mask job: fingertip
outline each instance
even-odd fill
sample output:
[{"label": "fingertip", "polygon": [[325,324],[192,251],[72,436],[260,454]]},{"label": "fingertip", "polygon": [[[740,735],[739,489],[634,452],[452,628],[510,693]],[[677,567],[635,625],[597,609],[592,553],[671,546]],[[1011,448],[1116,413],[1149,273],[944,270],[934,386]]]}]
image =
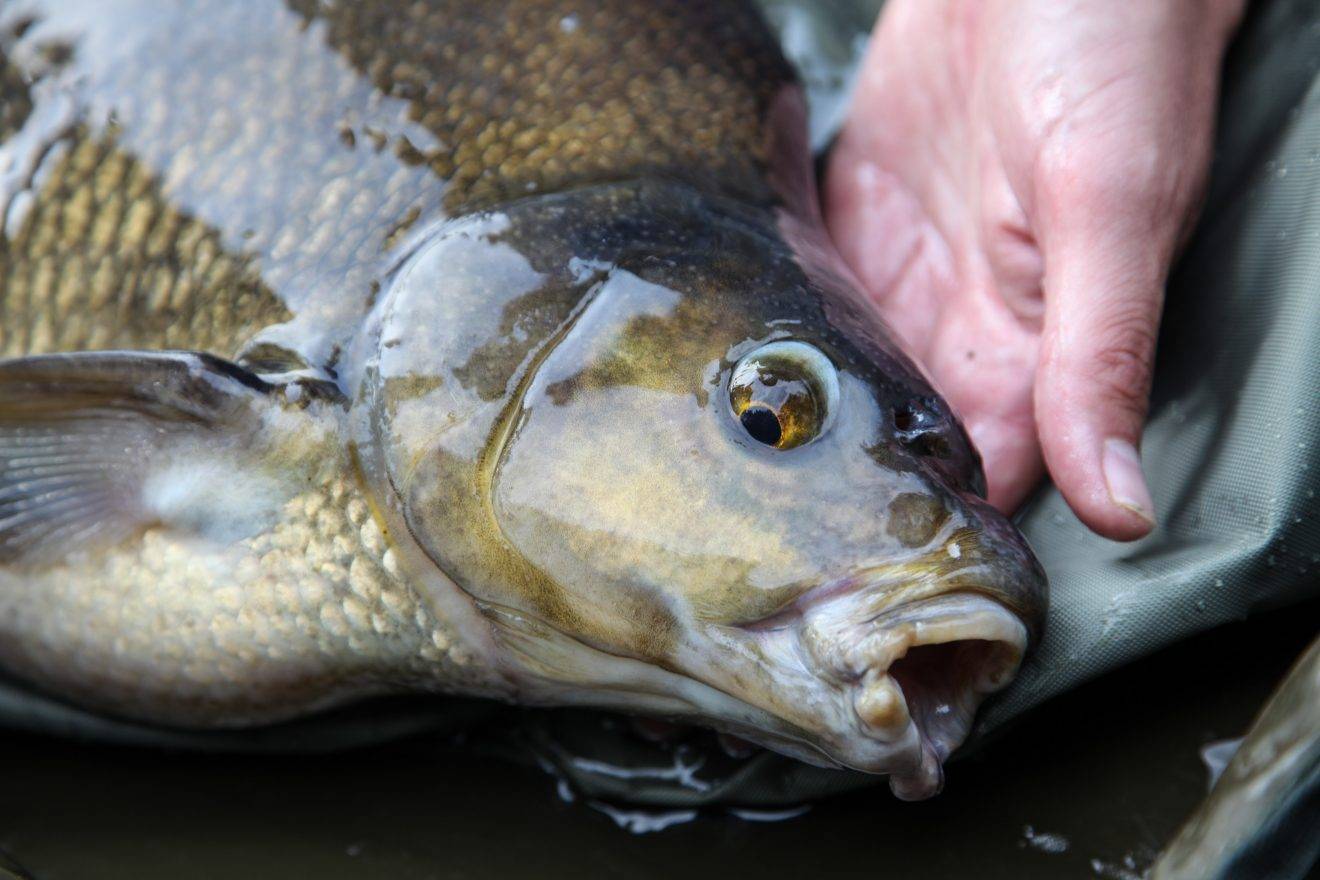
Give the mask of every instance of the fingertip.
[{"label": "fingertip", "polygon": [[1155,506],[1143,471],[1139,448],[1150,378],[1150,345],[1118,346],[1131,355],[1119,358],[1110,350],[1062,339],[1057,331],[1048,337],[1038,375],[1035,402],[1043,457],[1052,480],[1080,520],[1099,535],[1117,541],[1133,541],[1148,535],[1156,524]]},{"label": "fingertip", "polygon": [[1134,444],[1122,438],[1112,437],[1105,440],[1102,447],[1101,466],[1111,503],[1137,520],[1133,525],[1133,530],[1144,525],[1137,537],[1148,533],[1156,524],[1154,505],[1142,468],[1140,456]]},{"label": "fingertip", "polygon": [[1155,522],[1147,519],[1138,512],[1125,508],[1115,506],[1103,513],[1086,515],[1079,512],[1079,516],[1090,529],[1102,537],[1119,542],[1132,542],[1146,537],[1155,527]]},{"label": "fingertip", "polygon": [[1054,481],[1066,501],[1083,523],[1102,537],[1123,542],[1138,540],[1149,534],[1157,524],[1154,504],[1142,468],[1136,445],[1123,438],[1111,437],[1097,443],[1086,453],[1070,456],[1068,462],[1051,469]]},{"label": "fingertip", "polygon": [[1155,520],[1147,517],[1146,512],[1115,503],[1110,505],[1106,510],[1085,516],[1079,514],[1085,524],[1100,536],[1119,542],[1131,542],[1146,537],[1156,526]]}]

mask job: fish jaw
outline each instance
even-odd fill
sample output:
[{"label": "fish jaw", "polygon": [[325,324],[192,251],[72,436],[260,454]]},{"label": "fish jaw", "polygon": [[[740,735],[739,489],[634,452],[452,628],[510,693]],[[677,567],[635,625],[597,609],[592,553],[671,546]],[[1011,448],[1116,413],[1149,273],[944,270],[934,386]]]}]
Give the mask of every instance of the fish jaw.
[{"label": "fish jaw", "polygon": [[[803,642],[823,674],[843,683],[851,697],[858,727],[869,737],[896,750],[883,758],[890,763],[890,784],[895,795],[904,800],[923,799],[937,794],[943,783],[942,764],[969,735],[979,704],[989,695],[1004,688],[1016,674],[1029,644],[1026,625],[1000,603],[976,593],[958,592],[900,606],[874,620],[849,624],[846,606],[815,609],[804,629]],[[866,762],[869,748],[862,748],[860,757]],[[872,766],[856,766],[875,773]]]},{"label": "fish jaw", "polygon": [[[769,729],[730,731],[771,748],[815,763],[889,775],[891,788],[901,800],[920,800],[937,794],[943,786],[943,762],[968,737],[979,703],[1011,682],[1029,646],[1028,626],[1004,605],[983,595],[961,590],[897,605],[874,617],[858,616],[870,598],[865,589],[836,595],[813,605],[799,615],[782,616],[766,626],[708,628],[700,646],[693,645],[687,663],[711,670],[714,686],[766,711],[774,720]],[[808,749],[784,747],[787,741],[808,745]]]},{"label": "fish jaw", "polygon": [[862,590],[832,595],[791,620],[782,619],[767,628],[709,624],[692,630],[671,664],[660,665],[594,648],[525,613],[510,608],[478,603],[496,631],[503,673],[516,689],[513,699],[523,704],[588,706],[702,724],[811,764],[888,775],[892,792],[902,800],[921,800],[938,794],[943,784],[943,762],[968,737],[979,703],[1011,682],[1029,646],[1028,626],[1003,604],[977,593],[960,590],[896,605],[869,620],[856,616],[869,597]]}]

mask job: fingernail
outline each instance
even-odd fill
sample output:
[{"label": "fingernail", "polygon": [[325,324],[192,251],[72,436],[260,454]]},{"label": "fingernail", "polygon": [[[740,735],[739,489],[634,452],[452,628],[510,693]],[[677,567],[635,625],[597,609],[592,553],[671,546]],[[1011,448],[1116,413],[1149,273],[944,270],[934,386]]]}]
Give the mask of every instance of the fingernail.
[{"label": "fingernail", "polygon": [[1110,496],[1114,503],[1132,512],[1154,527],[1155,523],[1153,502],[1143,475],[1139,453],[1131,442],[1117,438],[1110,438],[1104,442],[1102,465],[1104,475]]}]

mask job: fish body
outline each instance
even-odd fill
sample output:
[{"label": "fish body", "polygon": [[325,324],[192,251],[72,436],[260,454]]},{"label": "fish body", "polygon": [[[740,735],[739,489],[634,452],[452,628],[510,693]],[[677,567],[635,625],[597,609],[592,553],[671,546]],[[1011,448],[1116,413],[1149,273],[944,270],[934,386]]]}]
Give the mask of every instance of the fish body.
[{"label": "fish body", "polygon": [[984,502],[979,461],[949,408],[897,347],[831,248],[817,213],[799,89],[765,26],[746,3],[525,0],[399,3],[15,1],[0,10],[0,670],[102,713],[181,727],[265,724],[378,693],[467,693],[531,704],[582,704],[701,721],[814,763],[888,773],[901,797],[931,795],[982,698],[1008,682],[1044,618],[1045,579],[1021,536]]},{"label": "fish body", "polygon": [[1312,876],[1320,857],[1320,730],[1320,639],[1303,653],[1263,707],[1206,798],[1166,848],[1149,874],[1155,880],[1227,880],[1231,878],[1268,878],[1272,880],[1297,880]]}]

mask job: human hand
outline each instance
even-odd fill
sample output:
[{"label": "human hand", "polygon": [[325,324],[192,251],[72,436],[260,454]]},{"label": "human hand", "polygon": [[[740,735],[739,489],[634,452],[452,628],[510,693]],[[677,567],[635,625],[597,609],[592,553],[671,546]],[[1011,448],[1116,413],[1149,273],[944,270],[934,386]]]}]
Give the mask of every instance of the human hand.
[{"label": "human hand", "polygon": [[1153,354],[1166,277],[1179,243],[1188,232],[1208,168],[1222,54],[1242,14],[1243,0],[1156,0],[1124,4],[1108,0],[891,0],[882,13],[862,68],[850,117],[831,159],[825,186],[826,219],[840,249],[895,329],[962,417],[985,462],[991,502],[1008,511],[1021,503],[1045,469],[1082,521],[1104,536],[1128,541],[1149,532],[1155,515],[1136,452],[1148,403]]}]

